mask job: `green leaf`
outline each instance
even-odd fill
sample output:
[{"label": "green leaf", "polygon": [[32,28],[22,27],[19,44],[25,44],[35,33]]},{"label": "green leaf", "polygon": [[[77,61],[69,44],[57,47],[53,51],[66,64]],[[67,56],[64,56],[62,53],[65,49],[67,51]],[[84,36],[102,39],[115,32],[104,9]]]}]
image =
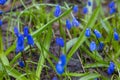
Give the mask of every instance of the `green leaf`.
[{"label": "green leaf", "polygon": [[[74,38],[70,40],[66,43],[66,52],[68,52],[71,47],[77,42],[78,38]],[[64,52],[63,50],[62,52]]]},{"label": "green leaf", "polygon": [[67,72],[62,75],[63,76],[67,76],[65,75],[69,76],[80,77],[87,75],[89,74],[87,73],[73,73],[69,72],[68,74]]},{"label": "green leaf", "polygon": [[93,64],[88,64],[84,65],[84,68],[93,68],[104,67],[108,67],[108,64],[98,63],[91,63]]},{"label": "green leaf", "polygon": [[[24,75],[19,73],[21,72],[19,72],[15,69],[9,66],[4,67],[6,68],[8,74],[13,77],[16,78],[21,77],[19,76]],[[27,80],[26,77],[22,76],[19,80]]]},{"label": "green leaf", "polygon": [[[49,50],[51,40],[52,36],[52,29],[50,27],[46,35],[44,42],[44,44],[40,44],[39,42],[36,44],[39,48],[42,53],[39,58],[39,59],[36,72],[36,78],[37,76],[36,80],[39,80],[40,78],[40,77],[42,70],[43,66],[42,66],[44,63],[46,58],[48,58],[48,54],[46,52],[42,47],[40,49],[40,45],[44,45],[47,50]],[[41,49],[42,49],[42,50],[41,51]]]},{"label": "green leaf", "polygon": [[94,79],[100,77],[100,74],[94,73],[90,73],[90,74],[83,77],[78,80],[87,80]]}]

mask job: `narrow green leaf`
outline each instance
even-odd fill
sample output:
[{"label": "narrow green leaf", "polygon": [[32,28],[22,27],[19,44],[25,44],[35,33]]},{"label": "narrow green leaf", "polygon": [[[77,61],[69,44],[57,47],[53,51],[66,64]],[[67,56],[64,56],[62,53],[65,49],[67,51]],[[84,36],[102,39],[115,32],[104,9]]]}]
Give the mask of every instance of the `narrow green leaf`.
[{"label": "narrow green leaf", "polygon": [[[43,66],[42,65],[44,64],[45,60],[48,56],[48,55],[44,49],[42,47],[42,54],[40,55],[37,67],[36,74],[37,78],[35,79],[38,80],[40,79],[40,77],[42,70]],[[45,37],[44,44],[40,44],[42,45],[44,45],[47,50],[49,50],[51,40],[52,36],[52,28],[49,28],[49,29],[46,35],[48,36]],[[41,45],[39,44],[37,44],[37,46]]]},{"label": "narrow green leaf", "polygon": [[84,65],[84,68],[93,68],[104,67],[108,67],[108,64],[98,63],[94,63],[92,64],[88,64]]},{"label": "narrow green leaf", "polygon": [[90,73],[90,74],[83,77],[78,80],[87,80],[94,79],[100,77],[100,74],[94,73]]},{"label": "narrow green leaf", "polygon": [[80,77],[87,75],[89,74],[87,73],[72,73],[68,72],[70,73],[65,73],[61,76],[67,76],[65,75],[69,76]]},{"label": "narrow green leaf", "polygon": [[[66,44],[66,52],[68,52],[71,47],[77,42],[78,38],[76,38],[69,40]],[[63,50],[62,52],[64,52]]]},{"label": "narrow green leaf", "polygon": [[[15,78],[17,78],[21,76],[23,74],[19,74],[21,73],[19,72],[15,69],[9,66],[6,66],[7,73],[11,76]],[[23,76],[24,77],[22,77],[18,80],[27,80],[26,77]]]}]

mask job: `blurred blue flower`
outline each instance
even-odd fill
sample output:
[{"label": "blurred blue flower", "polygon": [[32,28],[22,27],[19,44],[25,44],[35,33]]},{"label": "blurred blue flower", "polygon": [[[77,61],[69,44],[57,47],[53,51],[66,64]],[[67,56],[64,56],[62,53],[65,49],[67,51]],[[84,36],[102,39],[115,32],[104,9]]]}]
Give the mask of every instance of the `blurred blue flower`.
[{"label": "blurred blue flower", "polygon": [[110,14],[114,14],[116,11],[115,6],[115,2],[113,1],[111,1],[108,6],[109,6],[110,10],[109,11]]},{"label": "blurred blue flower", "polygon": [[17,38],[16,49],[20,52],[22,52],[24,49],[24,36],[21,34],[19,34]]},{"label": "blurred blue flower", "polygon": [[3,24],[2,20],[1,19],[0,22],[0,28]]},{"label": "blurred blue flower", "polygon": [[58,80],[58,78],[57,77],[53,77],[52,80]]},{"label": "blurred blue flower", "polygon": [[76,13],[78,12],[78,5],[75,5],[73,8],[73,12]]},{"label": "blurred blue flower", "polygon": [[115,64],[112,62],[111,61],[107,71],[108,75],[114,74],[113,73],[115,70]]},{"label": "blurred blue flower", "polygon": [[100,32],[99,31],[95,29],[94,32],[94,33],[97,38],[101,38],[102,36]]},{"label": "blurred blue flower", "polygon": [[98,78],[93,79],[96,80],[98,80]]},{"label": "blurred blue flower", "polygon": [[91,6],[92,4],[90,0],[88,0],[88,6]]},{"label": "blurred blue flower", "polygon": [[18,28],[16,27],[14,27],[14,32],[17,37],[18,37],[19,33]]},{"label": "blurred blue flower", "polygon": [[87,14],[88,12],[88,8],[87,7],[83,7],[82,11],[83,11],[84,14]]},{"label": "blurred blue flower", "polygon": [[1,11],[0,9],[0,15],[4,14],[3,13],[2,9]]},{"label": "blurred blue flower", "polygon": [[61,63],[58,62],[56,65],[56,72],[61,75],[62,74],[64,73],[64,68],[61,64]]},{"label": "blurred blue flower", "polygon": [[116,9],[114,8],[110,8],[109,12],[111,15],[115,13],[116,11]]},{"label": "blurred blue flower", "polygon": [[24,36],[27,37],[29,33],[29,29],[28,26],[25,26],[23,32],[24,32]]},{"label": "blurred blue flower", "polygon": [[72,26],[72,25],[69,19],[67,19],[66,22],[66,26],[68,30],[70,30]]},{"label": "blurred blue flower", "polygon": [[108,8],[115,8],[115,2],[113,1],[111,1],[108,6],[110,7]]},{"label": "blurred blue flower", "polygon": [[33,46],[34,46],[34,42],[33,38],[29,33],[27,36],[27,41],[28,45]]},{"label": "blurred blue flower", "polygon": [[80,24],[75,17],[74,17],[72,21],[72,26],[78,27]]},{"label": "blurred blue flower", "polygon": [[119,39],[119,35],[115,30],[114,32],[114,40],[118,41]]},{"label": "blurred blue flower", "polygon": [[88,37],[90,37],[91,33],[91,32],[90,28],[87,28],[85,32],[85,36]]},{"label": "blurred blue flower", "polygon": [[61,13],[60,5],[57,5],[55,9],[54,14],[55,17],[59,17]]},{"label": "blurred blue flower", "polygon": [[24,67],[25,67],[24,61],[20,60],[19,61],[19,66],[23,68]]},{"label": "blurred blue flower", "polygon": [[104,43],[102,42],[100,42],[97,48],[98,51],[102,51],[104,47]]},{"label": "blurred blue flower", "polygon": [[61,62],[61,66],[65,67],[63,66],[65,66],[67,61],[66,56],[65,54],[61,54],[60,59]]},{"label": "blurred blue flower", "polygon": [[19,51],[16,47],[15,52],[16,56],[19,52]]},{"label": "blurred blue flower", "polygon": [[90,51],[92,51],[96,50],[96,44],[93,40],[90,44]]},{"label": "blurred blue flower", "polygon": [[7,0],[0,0],[0,5],[4,5],[5,4]]},{"label": "blurred blue flower", "polygon": [[63,38],[59,37],[61,38],[56,38],[56,44],[60,46],[60,47],[64,47],[64,42]]}]

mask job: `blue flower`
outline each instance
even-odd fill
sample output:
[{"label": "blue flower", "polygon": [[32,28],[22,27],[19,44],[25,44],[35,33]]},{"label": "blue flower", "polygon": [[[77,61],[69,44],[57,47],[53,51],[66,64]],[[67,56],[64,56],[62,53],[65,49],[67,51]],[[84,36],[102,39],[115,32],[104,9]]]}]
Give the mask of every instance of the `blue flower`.
[{"label": "blue flower", "polygon": [[54,14],[55,17],[59,17],[61,13],[61,10],[59,5],[57,5],[55,9]]},{"label": "blue flower", "polygon": [[0,22],[0,27],[1,27],[3,23],[1,19]]},{"label": "blue flower", "polygon": [[112,62],[111,61],[107,71],[108,75],[114,74],[113,73],[115,69],[115,64]]},{"label": "blue flower", "polygon": [[4,5],[5,4],[7,0],[0,0],[0,5]]},{"label": "blue flower", "polygon": [[64,47],[64,42],[63,38],[59,37],[61,38],[56,38],[56,44],[60,46],[60,47]]},{"label": "blue flower", "polygon": [[78,12],[78,5],[75,5],[73,8],[73,12],[76,13]]},{"label": "blue flower", "polygon": [[57,77],[53,77],[52,80],[58,80],[58,78]]},{"label": "blue flower", "polygon": [[29,33],[29,29],[28,26],[25,26],[23,32],[24,30],[24,36],[27,37]]},{"label": "blue flower", "polygon": [[23,68],[24,66],[25,68],[25,65],[23,61],[21,60],[19,60],[19,66]]},{"label": "blue flower", "polygon": [[98,80],[98,78],[93,79],[96,80]]},{"label": "blue flower", "polygon": [[101,38],[102,36],[100,32],[99,31],[95,29],[94,32],[94,33],[97,38]]},{"label": "blue flower", "polygon": [[104,43],[102,42],[100,42],[97,49],[98,51],[102,51],[104,47]]},{"label": "blue flower", "polygon": [[22,52],[24,49],[24,36],[21,34],[19,34],[17,38],[16,49],[20,52]]},{"label": "blue flower", "polygon": [[108,6],[110,7],[108,8],[114,8],[115,6],[115,2],[113,1],[111,1]]},{"label": "blue flower", "polygon": [[29,33],[27,36],[27,41],[28,45],[34,46],[34,42],[33,38]]},{"label": "blue flower", "polygon": [[14,27],[14,32],[17,37],[18,37],[19,33],[18,28],[16,27]]},{"label": "blue flower", "polygon": [[62,74],[64,73],[64,68],[61,64],[61,63],[58,62],[56,65],[56,72],[61,75]]},{"label": "blue flower", "polygon": [[0,9],[0,15],[4,14],[3,13],[2,9],[1,11]]},{"label": "blue flower", "polygon": [[116,9],[114,8],[110,8],[110,11],[109,12],[111,15],[115,13],[116,11]]},{"label": "blue flower", "polygon": [[16,47],[15,53],[16,55],[20,52],[19,51]]},{"label": "blue flower", "polygon": [[82,10],[84,14],[87,14],[88,12],[88,8],[87,7],[83,7],[83,10]]},{"label": "blue flower", "polygon": [[119,36],[117,32],[115,30],[114,33],[114,40],[118,41],[119,40]]},{"label": "blue flower", "polygon": [[115,2],[113,1],[111,2],[110,2],[108,6],[109,6],[110,10],[109,11],[110,14],[114,14],[116,11],[115,6]]},{"label": "blue flower", "polygon": [[61,66],[65,67],[63,66],[65,66],[67,61],[66,56],[67,55],[63,54],[60,56]]},{"label": "blue flower", "polygon": [[93,40],[90,44],[90,51],[92,51],[96,50],[96,44]]},{"label": "blue flower", "polygon": [[92,4],[90,0],[88,0],[88,6],[91,6]]},{"label": "blue flower", "polygon": [[75,17],[74,17],[72,21],[72,26],[78,27],[80,24]]},{"label": "blue flower", "polygon": [[88,37],[90,37],[91,33],[91,32],[90,28],[87,28],[85,32],[85,36]]},{"label": "blue flower", "polygon": [[70,30],[72,26],[72,25],[69,19],[67,19],[66,22],[66,26],[68,30]]}]

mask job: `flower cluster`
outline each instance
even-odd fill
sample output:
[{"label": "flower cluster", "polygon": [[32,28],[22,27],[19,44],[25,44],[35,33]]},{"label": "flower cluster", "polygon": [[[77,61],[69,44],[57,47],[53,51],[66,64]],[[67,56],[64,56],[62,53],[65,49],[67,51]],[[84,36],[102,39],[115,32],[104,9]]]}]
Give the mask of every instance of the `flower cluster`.
[{"label": "flower cluster", "polygon": [[90,0],[88,0],[88,6],[91,6],[92,4]]},{"label": "flower cluster", "polygon": [[[14,26],[14,32],[17,38],[16,47],[16,54],[20,53],[18,52],[23,52],[24,50],[24,39],[26,36],[28,45],[33,46],[34,45],[34,41],[31,35],[29,34],[29,30],[27,26],[25,26],[24,29],[24,34],[21,34],[16,26],[15,28]],[[24,62],[21,60],[17,61],[19,62],[20,67],[24,67]]]},{"label": "flower cluster", "polygon": [[87,7],[83,7],[83,13],[86,14],[88,13],[88,8]]},{"label": "flower cluster", "polygon": [[[66,64],[66,57],[63,53],[60,57],[60,58],[57,64],[56,65],[56,70],[58,74],[63,74],[64,72],[64,68]],[[63,38],[59,37],[61,38],[56,38],[56,44],[61,47],[64,47],[64,42]]]},{"label": "flower cluster", "polygon": [[60,38],[56,38],[56,44],[61,47],[64,47],[64,41],[62,37],[58,37]]},{"label": "flower cluster", "polygon": [[110,14],[114,14],[116,11],[115,6],[115,2],[113,1],[108,4],[110,5],[108,5],[110,10],[109,11]]},{"label": "flower cluster", "polygon": [[34,41],[32,37],[29,33],[29,30],[27,26],[25,26],[24,29],[24,37],[27,37],[27,41],[28,45],[33,46],[34,46]]},{"label": "flower cluster", "polygon": [[[79,23],[77,19],[73,16],[73,19],[71,23],[69,19],[66,19],[66,28],[69,30],[73,27],[71,26],[78,27],[80,23]],[[60,5],[57,5],[54,11],[54,15],[55,17],[59,17],[61,14],[61,10]],[[78,6],[76,4],[73,8],[73,12],[76,13],[78,12]]]},{"label": "flower cluster", "polygon": [[77,13],[79,9],[78,10],[78,5],[75,5],[73,8],[73,13]]},{"label": "flower cluster", "polygon": [[80,23],[74,16],[71,23],[69,19],[66,19],[66,27],[69,31],[74,25],[74,27],[78,27],[80,24]]},{"label": "flower cluster", "polygon": [[18,60],[19,64],[19,66],[23,68],[25,66],[24,61],[20,60]]},{"label": "flower cluster", "polygon": [[113,73],[115,69],[115,64],[112,62],[111,61],[107,71],[108,75],[114,74]]},{"label": "flower cluster", "polygon": [[88,6],[83,7],[82,12],[85,14],[89,13],[88,12],[88,7],[92,5],[91,1],[89,0],[88,0],[87,4]]},{"label": "flower cluster", "polygon": [[33,46],[34,45],[34,41],[32,37],[29,33],[29,30],[27,26],[25,26],[24,29],[24,34],[19,33],[18,28],[16,27],[14,27],[14,32],[17,37],[16,50],[18,52],[22,52],[24,49],[24,39],[26,36],[28,45]]},{"label": "flower cluster", "polygon": [[119,35],[116,31],[116,29],[114,29],[114,34],[113,32],[114,40],[118,41],[119,39]]},{"label": "flower cluster", "polygon": [[[99,50],[97,51],[102,51],[104,47],[104,45],[101,41],[99,44],[97,48],[95,41],[94,43],[94,41],[91,41],[90,46],[90,51]],[[95,29],[93,32],[97,39],[101,38],[102,36],[100,32],[99,31]],[[89,38],[91,35],[91,29],[90,28],[86,28],[85,35],[85,36]]]},{"label": "flower cluster", "polygon": [[53,77],[52,80],[58,80],[58,78],[57,77]]},{"label": "flower cluster", "polygon": [[[5,4],[7,0],[0,0],[0,5],[4,5]],[[1,27],[3,23],[1,19],[0,20],[0,27]],[[1,11],[0,9],[0,15],[4,14],[3,13],[2,9]]]},{"label": "flower cluster", "polygon": [[[8,0],[0,0],[0,5],[4,5],[7,1]],[[2,9],[1,11],[0,9],[0,15],[4,14],[3,13]]]},{"label": "flower cluster", "polygon": [[57,5],[55,9],[54,14],[55,17],[59,17],[61,13],[61,10],[60,5]]},{"label": "flower cluster", "polygon": [[64,73],[64,69],[66,64],[67,59],[66,61],[66,55],[64,54],[62,54],[59,59],[58,63],[56,65],[56,72],[61,75],[62,74]]},{"label": "flower cluster", "polygon": [[0,5],[4,5],[7,1],[8,0],[0,0]]},{"label": "flower cluster", "polygon": [[3,22],[4,21],[0,20],[0,28],[2,26]]}]

